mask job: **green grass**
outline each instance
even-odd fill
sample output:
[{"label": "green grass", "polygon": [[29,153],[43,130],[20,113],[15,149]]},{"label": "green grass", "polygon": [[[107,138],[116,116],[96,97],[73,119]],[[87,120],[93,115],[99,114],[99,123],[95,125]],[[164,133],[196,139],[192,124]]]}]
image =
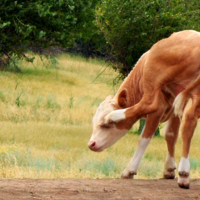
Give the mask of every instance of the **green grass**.
[{"label": "green grass", "polygon": [[[118,141],[115,145],[100,153],[91,152],[86,145],[90,138],[92,131],[91,121],[98,105],[108,95],[114,95],[120,83],[113,85],[113,79],[117,77],[117,73],[107,67],[103,61],[92,59],[87,60],[81,57],[66,55],[59,55],[58,62],[42,65],[42,62],[37,56],[33,65],[22,61],[18,61],[18,65],[22,68],[22,73],[0,72],[0,136],[0,177],[7,178],[120,178],[121,173],[128,163],[137,147],[139,136],[132,133],[137,129],[138,124],[134,125],[131,131],[124,137]],[[161,178],[166,154],[166,145],[163,136],[153,139],[143,158],[138,174],[135,178]],[[200,176],[199,162],[200,162],[199,148],[200,136],[195,133],[191,149],[191,164],[192,178]],[[176,161],[179,161],[181,154],[181,141],[179,137],[177,147],[177,154]],[[98,76],[103,70],[105,72]]]}]

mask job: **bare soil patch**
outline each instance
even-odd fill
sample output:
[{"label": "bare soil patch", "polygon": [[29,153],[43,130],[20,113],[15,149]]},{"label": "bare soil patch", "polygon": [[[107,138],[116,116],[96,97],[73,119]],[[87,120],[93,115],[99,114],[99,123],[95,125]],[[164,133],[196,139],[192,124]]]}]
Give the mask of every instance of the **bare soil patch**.
[{"label": "bare soil patch", "polygon": [[16,200],[20,199],[31,200],[31,199],[38,200],[47,200],[51,199],[58,200],[79,200],[83,199],[96,200],[103,200],[114,199],[118,200],[133,199],[195,199],[200,199],[200,180],[191,180],[190,190],[182,189],[177,186],[177,180],[132,180],[110,179],[107,180],[103,179],[99,180],[79,179],[0,179],[0,200]]}]

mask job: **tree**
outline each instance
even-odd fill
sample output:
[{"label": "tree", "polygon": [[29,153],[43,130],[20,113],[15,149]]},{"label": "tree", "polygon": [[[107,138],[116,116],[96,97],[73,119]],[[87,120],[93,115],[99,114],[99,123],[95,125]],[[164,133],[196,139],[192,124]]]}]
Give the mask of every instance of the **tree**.
[{"label": "tree", "polygon": [[168,37],[171,33],[185,29],[193,29],[200,30],[199,19],[200,15],[199,13],[200,7],[199,0],[192,1],[180,0],[154,0],[150,1],[146,0],[141,1],[139,0],[102,0],[97,10],[97,23],[99,27],[104,34],[107,42],[111,46],[111,50],[110,54],[115,58],[115,63],[114,67],[118,69],[123,75],[127,75],[142,54],[148,50],[154,43],[163,38]]},{"label": "tree", "polygon": [[80,38],[89,38],[91,34],[90,27],[93,26],[92,20],[94,20],[94,8],[98,0],[42,0],[21,0],[15,1],[9,0],[5,0],[0,2],[0,47],[1,57],[3,53],[4,54],[10,55],[14,54],[21,58],[24,47],[29,46],[37,46],[44,47],[55,46],[68,47],[74,44],[75,39]]},{"label": "tree", "polygon": [[[135,64],[143,53],[150,49],[151,46],[159,40],[163,38],[168,37],[171,33],[185,29],[193,29],[200,30],[200,5],[199,0],[190,1],[184,0],[151,0],[153,1],[145,0],[102,0],[97,9],[97,23],[100,29],[104,34],[107,42],[111,48],[110,55],[112,58],[112,67],[117,70],[125,77],[132,69]],[[143,130],[144,121],[141,120],[140,129]]]}]

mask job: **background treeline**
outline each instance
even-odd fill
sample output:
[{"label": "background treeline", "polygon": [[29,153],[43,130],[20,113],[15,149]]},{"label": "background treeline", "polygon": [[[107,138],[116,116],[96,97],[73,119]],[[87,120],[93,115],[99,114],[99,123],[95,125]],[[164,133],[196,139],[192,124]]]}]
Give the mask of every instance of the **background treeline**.
[{"label": "background treeline", "polygon": [[186,29],[191,29],[200,30],[200,1],[198,0],[191,1],[183,0],[143,0],[103,0],[96,12],[97,16],[97,24],[101,31],[104,35],[107,43],[111,46],[111,50],[109,53],[115,57],[118,64],[116,67],[119,68],[122,74],[127,74],[131,69],[141,55],[145,52],[155,43],[159,40],[168,36],[174,32]]},{"label": "background treeline", "polygon": [[24,53],[27,47],[30,49],[45,48],[51,46],[57,46],[62,47],[69,52],[82,54],[87,57],[104,57],[107,61],[111,61],[113,67],[118,70],[122,75],[126,75],[137,61],[140,56],[152,46],[156,41],[169,36],[173,32],[188,29],[200,30],[200,0],[195,0],[191,1],[185,0],[114,0],[45,0],[20,0],[18,1],[4,0],[0,2],[0,46],[1,56],[6,54],[10,58],[14,55],[19,57],[23,57],[32,62],[34,58],[27,58]]},{"label": "background treeline", "polygon": [[93,0],[90,1],[86,0],[35,0],[21,0],[17,1],[9,0],[2,0],[0,3],[0,49],[1,55],[7,55],[4,57],[11,59],[11,55],[26,59],[28,61],[32,62],[34,58],[28,58],[24,53],[27,48],[35,50],[52,46],[56,46],[65,48],[74,46],[76,40],[84,40],[88,41],[94,29],[95,6],[97,5],[97,1]]}]

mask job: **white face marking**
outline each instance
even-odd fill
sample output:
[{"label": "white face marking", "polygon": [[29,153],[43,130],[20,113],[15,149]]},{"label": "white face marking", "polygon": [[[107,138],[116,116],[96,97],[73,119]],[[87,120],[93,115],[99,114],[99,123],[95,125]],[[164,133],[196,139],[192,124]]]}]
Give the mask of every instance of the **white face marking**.
[{"label": "white face marking", "polygon": [[126,129],[120,130],[114,127],[110,128],[104,128],[98,127],[93,133],[90,139],[90,141],[95,141],[96,145],[96,147],[95,151],[102,151],[107,148],[114,144],[115,142],[125,135],[127,131]]},{"label": "white face marking", "polygon": [[99,106],[93,118],[93,125],[98,125],[100,124],[102,119],[108,114],[112,111],[114,110],[114,103],[111,99],[111,97],[107,97],[106,100],[103,101]]},{"label": "white face marking", "polygon": [[115,143],[116,141],[126,134],[127,130],[125,129],[117,129],[115,124],[109,124],[108,122],[108,126],[104,126],[105,121],[105,117],[115,109],[115,105],[113,99],[109,98],[111,99],[106,98],[106,100],[102,102],[97,110],[97,111],[93,118],[93,132],[90,140],[91,142],[95,142],[95,147],[92,148],[93,151],[101,151]]},{"label": "white face marking", "polygon": [[108,123],[110,120],[114,122],[117,122],[125,119],[125,111],[128,109],[119,109],[121,110],[117,110],[113,111],[110,113],[105,117],[105,123]]},{"label": "white face marking", "polygon": [[189,172],[190,171],[190,167],[189,156],[187,158],[181,157],[181,158],[178,169],[179,172],[184,171],[185,172]]}]

